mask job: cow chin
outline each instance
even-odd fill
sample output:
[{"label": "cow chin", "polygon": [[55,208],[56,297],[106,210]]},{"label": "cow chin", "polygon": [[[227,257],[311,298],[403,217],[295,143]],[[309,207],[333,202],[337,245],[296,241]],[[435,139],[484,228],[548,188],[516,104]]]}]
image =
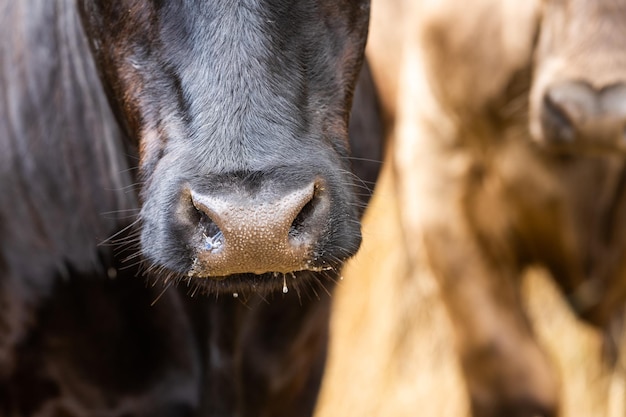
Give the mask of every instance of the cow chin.
[{"label": "cow chin", "polygon": [[188,277],[177,280],[190,287],[190,293],[198,293],[207,295],[216,294],[230,294],[243,297],[252,293],[256,293],[264,295],[281,292],[285,294],[292,292],[301,296],[305,295],[319,294],[317,287],[321,288],[324,292],[329,291],[339,278],[339,270],[329,269],[321,272],[304,270],[285,273],[276,273],[254,274],[250,273],[229,275],[222,277],[198,278]]},{"label": "cow chin", "polygon": [[158,178],[147,192],[142,214],[141,246],[150,275],[169,281],[185,281],[193,284],[193,288],[212,293],[287,290],[291,286],[299,288],[305,283],[333,282],[344,262],[356,253],[361,243],[360,227],[351,179],[344,176],[342,169],[319,168],[320,164],[314,166],[274,167],[260,171],[232,171],[226,174],[184,175],[176,179]]}]

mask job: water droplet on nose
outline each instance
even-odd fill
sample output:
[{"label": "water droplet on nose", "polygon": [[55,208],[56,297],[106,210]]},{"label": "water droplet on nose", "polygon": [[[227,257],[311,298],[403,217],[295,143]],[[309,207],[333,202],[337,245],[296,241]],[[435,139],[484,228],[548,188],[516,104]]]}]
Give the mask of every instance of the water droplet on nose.
[{"label": "water droplet on nose", "polygon": [[204,245],[205,245],[205,249],[209,251],[214,251],[218,249],[222,244],[222,240],[223,236],[221,232],[213,236],[205,236],[205,240]]},{"label": "water droplet on nose", "polygon": [[288,293],[288,289],[286,283],[286,275],[283,275],[283,286],[282,291],[284,294]]}]

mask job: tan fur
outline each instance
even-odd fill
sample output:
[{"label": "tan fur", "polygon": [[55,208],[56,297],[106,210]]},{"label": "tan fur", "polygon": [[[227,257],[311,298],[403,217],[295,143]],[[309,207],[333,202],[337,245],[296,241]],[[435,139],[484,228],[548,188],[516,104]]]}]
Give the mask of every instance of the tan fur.
[{"label": "tan fur", "polygon": [[[397,233],[405,238],[407,263],[403,268],[422,268],[425,260],[437,279],[443,301],[448,312],[475,416],[579,415],[562,405],[561,392],[570,392],[552,360],[538,344],[523,301],[520,278],[527,267],[536,263],[549,269],[561,289],[590,321],[608,330],[624,306],[624,290],[623,233],[618,233],[609,245],[602,240],[602,225],[608,220],[617,232],[625,227],[623,199],[618,186],[625,164],[620,154],[556,156],[535,145],[532,139],[533,101],[551,80],[585,75],[600,85],[626,79],[619,69],[620,58],[610,58],[602,48],[620,45],[621,33],[613,32],[618,41],[609,41],[597,27],[597,20],[607,18],[606,10],[579,0],[532,2],[476,0],[460,6],[457,1],[386,2],[374,2],[369,53],[374,74],[382,85],[383,101],[392,121],[393,157],[400,224]],[[397,342],[386,338],[391,330],[378,324],[387,319],[379,296],[373,294],[365,311],[375,308],[373,328],[379,329],[377,343],[389,344],[392,352]],[[556,36],[548,43],[546,28],[554,31],[554,24],[569,33],[566,38]],[[398,292],[411,290],[396,279],[389,283]],[[366,392],[374,390],[356,378]],[[391,363],[407,358],[394,356]],[[382,372],[381,379],[394,373]],[[570,39],[581,37],[577,44]]]}]

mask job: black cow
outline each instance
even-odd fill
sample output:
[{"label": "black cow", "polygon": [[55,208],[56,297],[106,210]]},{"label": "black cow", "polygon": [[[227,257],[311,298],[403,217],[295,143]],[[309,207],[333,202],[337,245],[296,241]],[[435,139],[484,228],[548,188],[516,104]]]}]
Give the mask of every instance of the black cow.
[{"label": "black cow", "polygon": [[[378,168],[366,162],[380,157],[377,142],[350,157],[348,140],[349,110],[362,61],[369,14],[369,1],[337,1],[231,0],[173,2],[138,0],[28,0],[0,5],[0,281],[0,415],[15,416],[134,416],[300,416],[312,413],[325,360],[330,292],[344,261],[357,252],[360,242],[359,216],[368,197],[357,175],[374,180]],[[376,117],[356,117],[364,125],[354,129],[374,139],[382,137]],[[371,88],[354,113],[376,114]],[[212,296],[190,298],[196,291]],[[366,72],[360,83],[372,84]]]}]

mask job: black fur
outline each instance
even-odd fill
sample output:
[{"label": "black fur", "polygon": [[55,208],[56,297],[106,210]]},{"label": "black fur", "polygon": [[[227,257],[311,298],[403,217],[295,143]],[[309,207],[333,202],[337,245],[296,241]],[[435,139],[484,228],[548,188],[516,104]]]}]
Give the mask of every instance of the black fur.
[{"label": "black fur", "polygon": [[[379,145],[350,157],[347,139],[349,112],[366,36],[368,7],[367,1],[146,1],[28,0],[0,5],[0,317],[0,415],[23,416],[36,415],[208,415],[309,415],[312,411],[324,363],[330,290],[343,261],[355,253],[360,243],[358,218],[371,191],[361,192],[362,182],[350,172],[368,173],[367,181],[373,181],[379,165],[368,160],[381,158]],[[242,274],[220,281],[187,279],[190,259],[171,213],[184,184],[200,188],[220,187],[228,177],[248,187],[269,179],[284,188],[323,176],[332,204],[328,230],[315,248],[320,259],[333,270],[282,276]],[[285,279],[290,291],[287,295],[269,293],[282,286]],[[379,132],[379,121],[367,118],[361,122]],[[189,299],[196,292],[209,293],[211,297]],[[148,270],[141,268],[144,257],[148,258]],[[184,278],[178,289],[168,287]]]},{"label": "black fur", "polygon": [[[152,3],[129,1],[118,3],[82,1],[80,5],[95,56],[113,102],[129,128],[129,135],[139,139],[141,152],[142,206],[141,217],[142,225],[141,248],[153,268],[165,276],[186,276],[193,264],[195,249],[175,231],[183,227],[175,218],[184,190],[198,188],[235,172],[251,175],[272,172],[272,181],[300,186],[322,176],[331,191],[330,235],[321,239],[315,252],[325,258],[322,263],[334,265],[353,255],[359,247],[358,206],[348,158],[347,123],[353,88],[361,61],[367,27],[367,3],[305,2],[219,2]],[[243,291],[247,286],[223,285],[243,281],[234,276],[220,285],[231,291]],[[273,280],[275,289],[281,286],[280,280]],[[301,181],[294,177],[293,172],[298,171]]]}]

